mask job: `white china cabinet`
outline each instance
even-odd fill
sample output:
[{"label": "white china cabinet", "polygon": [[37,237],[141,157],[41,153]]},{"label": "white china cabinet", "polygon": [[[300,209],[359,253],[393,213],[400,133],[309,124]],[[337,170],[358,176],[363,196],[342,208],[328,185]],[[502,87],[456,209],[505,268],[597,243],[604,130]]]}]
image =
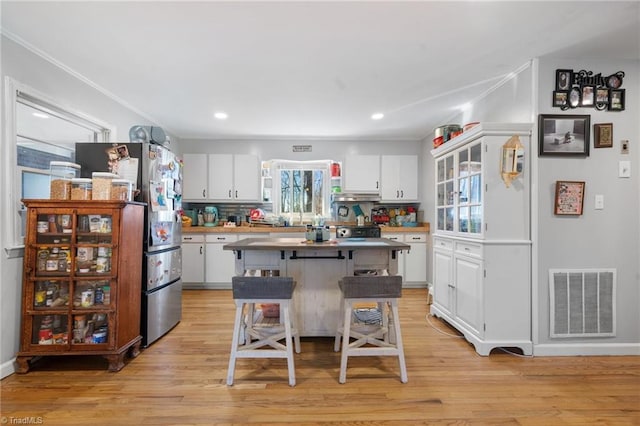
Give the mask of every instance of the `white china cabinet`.
[{"label": "white china cabinet", "polygon": [[[433,272],[434,296],[430,313],[445,320],[458,329],[481,355],[488,355],[494,347],[518,347],[526,354],[532,354],[531,325],[531,285],[530,188],[531,124],[519,124],[483,123],[431,151],[435,161],[435,222],[433,238]],[[500,164],[503,145],[515,134],[526,148],[522,173],[507,187],[500,177]]]}]

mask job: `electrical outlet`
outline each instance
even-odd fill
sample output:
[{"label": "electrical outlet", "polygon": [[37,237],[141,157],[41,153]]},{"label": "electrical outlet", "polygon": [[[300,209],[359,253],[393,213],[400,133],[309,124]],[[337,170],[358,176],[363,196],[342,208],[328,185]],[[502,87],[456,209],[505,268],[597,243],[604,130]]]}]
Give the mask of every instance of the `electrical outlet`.
[{"label": "electrical outlet", "polygon": [[629,141],[627,140],[622,140],[621,143],[621,154],[629,154]]}]

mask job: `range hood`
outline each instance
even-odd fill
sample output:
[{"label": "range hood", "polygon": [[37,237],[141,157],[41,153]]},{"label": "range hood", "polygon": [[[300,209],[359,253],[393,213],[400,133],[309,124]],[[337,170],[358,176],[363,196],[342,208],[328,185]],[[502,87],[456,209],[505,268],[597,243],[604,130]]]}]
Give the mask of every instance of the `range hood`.
[{"label": "range hood", "polygon": [[377,202],[381,200],[379,194],[373,193],[350,193],[347,192],[343,193],[336,193],[332,194],[332,202]]}]

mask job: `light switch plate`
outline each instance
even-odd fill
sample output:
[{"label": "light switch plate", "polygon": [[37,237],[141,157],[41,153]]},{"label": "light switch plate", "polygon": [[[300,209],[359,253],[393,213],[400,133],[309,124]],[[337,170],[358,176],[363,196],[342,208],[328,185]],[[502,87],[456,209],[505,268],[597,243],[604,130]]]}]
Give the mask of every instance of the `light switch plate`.
[{"label": "light switch plate", "polygon": [[600,210],[604,209],[604,195],[600,194],[596,194],[598,195],[595,195],[595,208],[596,210]]},{"label": "light switch plate", "polygon": [[621,154],[629,154],[629,141],[627,140],[621,140]]},{"label": "light switch plate", "polygon": [[622,178],[630,178],[631,176],[631,169],[630,171],[631,166],[631,162],[626,160],[624,161],[619,161],[619,177]]}]

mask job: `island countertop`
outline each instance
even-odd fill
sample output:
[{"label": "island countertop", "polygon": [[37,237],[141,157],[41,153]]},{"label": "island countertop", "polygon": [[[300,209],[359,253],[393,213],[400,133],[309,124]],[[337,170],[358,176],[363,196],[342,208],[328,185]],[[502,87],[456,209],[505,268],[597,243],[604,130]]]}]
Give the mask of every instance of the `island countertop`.
[{"label": "island countertop", "polygon": [[309,242],[299,238],[246,238],[223,246],[223,250],[331,250],[341,249],[348,250],[377,249],[398,250],[409,250],[411,245],[383,238],[342,238],[321,242]]}]

